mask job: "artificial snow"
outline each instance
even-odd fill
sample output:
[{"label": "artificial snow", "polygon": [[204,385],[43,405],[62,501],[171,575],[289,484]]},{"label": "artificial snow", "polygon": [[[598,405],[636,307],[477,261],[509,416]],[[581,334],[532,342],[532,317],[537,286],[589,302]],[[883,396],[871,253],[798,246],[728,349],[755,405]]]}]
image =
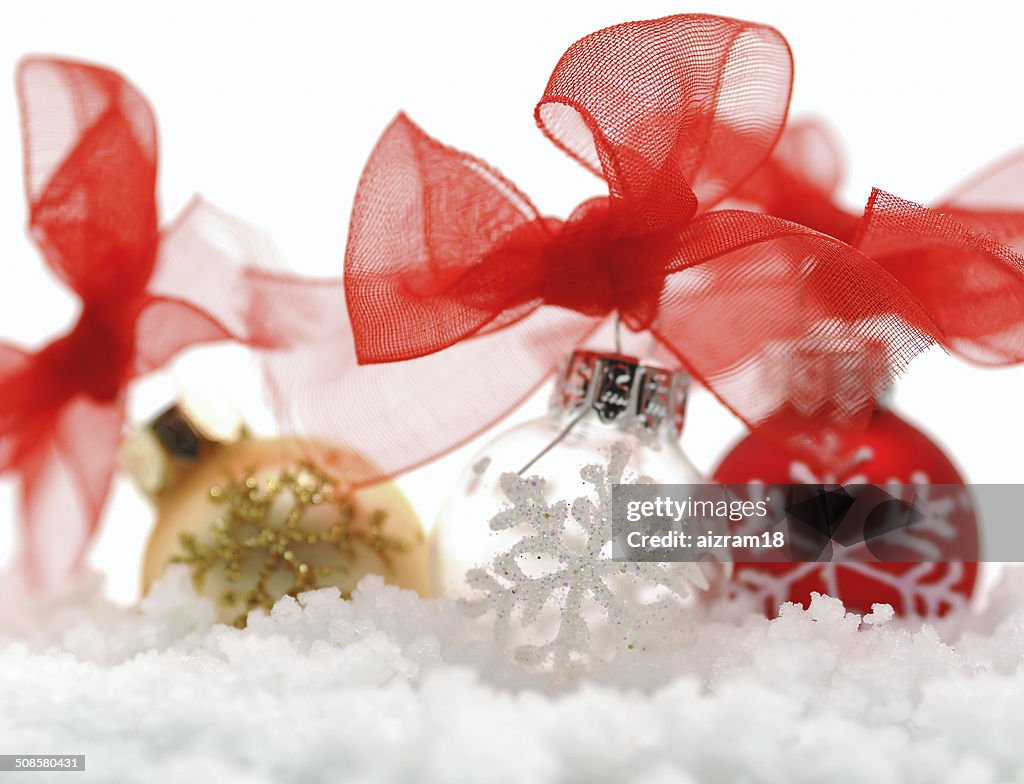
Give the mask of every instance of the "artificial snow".
[{"label": "artificial snow", "polygon": [[894,619],[890,607],[877,605],[867,617],[846,613],[838,600],[817,596],[808,611],[791,604],[771,622],[737,603],[688,609],[659,644],[568,682],[524,670],[509,659],[483,627],[449,600],[425,600],[367,577],[349,602],[330,588],[279,601],[270,614],[253,613],[245,630],[215,624],[212,604],[193,595],[186,571],[174,569],[137,608],[120,608],[103,601],[98,584],[34,614],[38,623],[0,634],[0,753],[86,754],[86,771],[79,774],[32,772],[31,781],[402,782],[820,782],[1011,782],[1024,780],[1024,571],[1008,571],[985,611],[962,611],[933,625]]}]

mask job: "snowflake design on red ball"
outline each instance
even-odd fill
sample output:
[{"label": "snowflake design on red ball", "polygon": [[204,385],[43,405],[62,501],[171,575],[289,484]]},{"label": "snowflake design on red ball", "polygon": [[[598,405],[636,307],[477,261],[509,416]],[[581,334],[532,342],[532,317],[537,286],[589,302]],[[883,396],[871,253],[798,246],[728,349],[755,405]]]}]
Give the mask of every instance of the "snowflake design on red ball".
[{"label": "snowflake design on red ball", "polygon": [[463,603],[471,615],[492,617],[496,639],[522,665],[568,677],[578,673],[594,660],[609,662],[627,653],[655,646],[668,629],[673,629],[694,587],[705,589],[708,585],[698,565],[686,563],[631,563],[611,560],[612,541],[613,485],[651,483],[648,477],[627,478],[628,449],[616,444],[606,465],[593,464],[583,467],[579,474],[591,491],[585,496],[548,502],[545,478],[504,473],[499,484],[510,505],[492,518],[489,525],[493,531],[520,531],[524,533],[510,549],[494,557],[487,566],[469,570],[466,581],[480,595]]},{"label": "snowflake design on red ball", "polygon": [[[954,589],[964,576],[964,564],[959,562],[937,562],[942,553],[941,542],[953,542],[959,532],[953,521],[956,515],[972,508],[966,489],[932,485],[928,474],[922,470],[912,470],[908,482],[891,476],[882,484],[893,498],[909,502],[924,516],[914,525],[888,535],[891,543],[906,549],[924,560],[900,571],[893,571],[892,564],[865,562],[858,559],[868,545],[863,540],[848,546],[832,541],[832,561],[797,563],[786,569],[738,568],[735,574],[734,591],[776,608],[799,592],[794,588],[815,575],[829,595],[841,597],[840,574],[844,571],[887,587],[897,593],[904,615],[930,617],[965,605],[968,597]],[[872,483],[861,468],[874,459],[876,453],[869,447],[860,447],[841,470],[817,472],[802,460],[792,460],[787,469],[791,482],[814,485],[850,485]],[[763,480],[754,479],[750,482],[752,500],[766,501],[774,519],[785,519],[781,497],[765,493]],[[756,520],[747,520],[739,533],[759,533]],[[799,532],[793,532],[795,542],[809,547],[811,543],[799,541]]]}]

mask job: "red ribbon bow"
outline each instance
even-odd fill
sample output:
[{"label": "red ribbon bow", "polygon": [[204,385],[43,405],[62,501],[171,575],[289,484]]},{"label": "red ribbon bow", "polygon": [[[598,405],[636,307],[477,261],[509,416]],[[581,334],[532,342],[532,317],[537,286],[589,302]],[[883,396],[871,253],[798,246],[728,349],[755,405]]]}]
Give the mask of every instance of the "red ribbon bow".
[{"label": "red ribbon bow", "polygon": [[[125,389],[133,379],[164,364],[181,349],[194,344],[248,335],[244,307],[236,313],[224,290],[214,286],[235,265],[225,255],[224,239],[239,238],[237,226],[202,204],[194,203],[178,221],[163,231],[158,228],[155,195],[157,144],[154,118],[143,96],[120,75],[99,67],[53,59],[27,59],[17,73],[23,120],[26,182],[31,231],[49,266],[81,299],[80,315],[72,329],[36,353],[0,344],[0,470],[16,473],[21,479],[24,578],[34,591],[53,586],[78,566],[95,531],[111,482],[124,420]],[[204,279],[208,292],[193,292],[197,279]]]},{"label": "red ribbon bow", "polygon": [[855,249],[831,237],[776,217],[736,210],[710,211],[765,162],[783,129],[790,95],[791,56],[784,38],[772,28],[713,16],[687,15],[612,26],[579,40],[560,59],[534,115],[541,129],[558,147],[606,182],[609,195],[585,201],[566,221],[543,216],[515,186],[484,162],[436,142],[401,114],[385,131],[365,167],[354,203],[343,278],[352,337],[336,322],[316,322],[331,304],[330,282],[313,291],[294,281],[294,307],[276,309],[303,323],[311,338],[304,349],[272,360],[270,378],[293,425],[303,432],[357,444],[367,459],[343,467],[355,482],[369,482],[407,470],[470,439],[511,411],[539,385],[565,356],[613,313],[634,330],[646,330],[753,428],[779,421],[789,385],[756,383],[757,362],[769,347],[811,336],[821,345],[849,346],[865,340],[884,346],[885,362],[857,397],[844,401],[846,418],[861,416],[887,378],[931,341],[936,328],[918,302],[886,271]]},{"label": "red ribbon bow", "polygon": [[843,173],[839,147],[824,123],[807,120],[789,126],[770,160],[737,191],[736,199],[770,214],[794,220],[852,244],[885,268],[922,302],[942,331],[937,335],[948,349],[980,365],[1003,365],[1024,362],[1024,214],[1024,153],[1017,153],[997,163],[930,209],[874,188],[861,215],[841,207],[836,193]]}]

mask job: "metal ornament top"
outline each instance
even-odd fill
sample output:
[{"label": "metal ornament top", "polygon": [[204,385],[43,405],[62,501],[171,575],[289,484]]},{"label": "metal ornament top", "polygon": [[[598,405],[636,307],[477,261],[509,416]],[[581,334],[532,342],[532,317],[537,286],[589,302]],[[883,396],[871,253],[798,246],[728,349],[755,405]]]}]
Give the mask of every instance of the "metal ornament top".
[{"label": "metal ornament top", "polygon": [[235,443],[250,434],[236,414],[233,418],[224,411],[211,408],[203,401],[184,399],[165,410],[126,439],[120,451],[120,464],[141,490],[152,497],[157,496],[176,480],[179,475],[219,448]]},{"label": "metal ornament top", "polygon": [[888,370],[884,345],[867,339],[849,339],[845,346],[820,335],[811,335],[795,341],[782,341],[768,346],[761,367],[760,387],[779,389],[798,414],[810,417],[823,410],[835,410],[840,417],[847,416],[868,401],[884,406],[888,398],[892,373]]},{"label": "metal ornament top", "polygon": [[654,432],[666,426],[670,435],[679,436],[683,426],[689,379],[685,373],[646,363],[633,356],[578,350],[573,352],[559,379],[552,401],[552,408],[565,414],[594,410],[602,423]]}]

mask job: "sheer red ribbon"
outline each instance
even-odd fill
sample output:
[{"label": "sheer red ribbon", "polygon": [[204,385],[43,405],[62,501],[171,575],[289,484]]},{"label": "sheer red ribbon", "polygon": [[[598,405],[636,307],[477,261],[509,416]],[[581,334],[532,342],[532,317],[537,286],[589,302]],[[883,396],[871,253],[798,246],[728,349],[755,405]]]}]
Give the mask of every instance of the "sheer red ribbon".
[{"label": "sheer red ribbon", "polygon": [[[18,70],[18,87],[23,118],[26,187],[32,235],[51,270],[79,297],[82,308],[72,329],[40,350],[31,352],[0,343],[0,469],[20,477],[23,576],[29,589],[42,590],[58,584],[77,568],[94,533],[110,486],[123,427],[125,390],[134,378],[158,367],[186,346],[229,338],[260,342],[249,330],[245,304],[235,308],[226,290],[216,288],[217,276],[232,281],[246,252],[243,229],[198,201],[163,232],[158,226],[155,196],[157,145],[154,118],[143,96],[119,75],[99,67],[53,59],[28,59]],[[194,291],[200,279],[208,292]]]},{"label": "sheer red ribbon", "polygon": [[400,114],[387,128],[365,167],[355,199],[345,262],[346,309],[353,335],[320,309],[333,303],[331,283],[315,288],[295,280],[273,315],[307,331],[306,347],[271,358],[269,375],[279,404],[296,430],[357,445],[365,457],[342,467],[355,483],[369,482],[407,470],[470,439],[507,414],[547,378],[560,360],[608,317],[616,315],[633,330],[645,330],[752,428],[786,420],[788,382],[759,359],[771,350],[812,336],[819,345],[849,347],[868,341],[884,347],[885,361],[856,395],[843,397],[839,414],[849,421],[863,415],[880,387],[931,341],[937,329],[923,308],[891,275],[856,249],[802,225],[753,212],[710,209],[728,197],[767,160],[784,126],[790,93],[791,59],[786,41],[772,28],[713,16],[687,15],[618,25],[582,38],[560,58],[535,113],[539,127],[560,149],[606,182],[608,195],[584,201],[566,221],[543,216],[511,182],[481,160],[442,145]]},{"label": "sheer red ribbon", "polygon": [[942,331],[944,346],[969,360],[984,365],[1005,365],[1024,361],[1024,220],[1024,153],[1017,153],[997,163],[928,209],[877,189],[872,191],[862,215],[844,208],[836,195],[842,175],[841,152],[827,127],[819,121],[805,120],[789,126],[771,158],[738,191],[735,198],[769,214],[799,222],[854,245],[902,282],[926,307]]}]

